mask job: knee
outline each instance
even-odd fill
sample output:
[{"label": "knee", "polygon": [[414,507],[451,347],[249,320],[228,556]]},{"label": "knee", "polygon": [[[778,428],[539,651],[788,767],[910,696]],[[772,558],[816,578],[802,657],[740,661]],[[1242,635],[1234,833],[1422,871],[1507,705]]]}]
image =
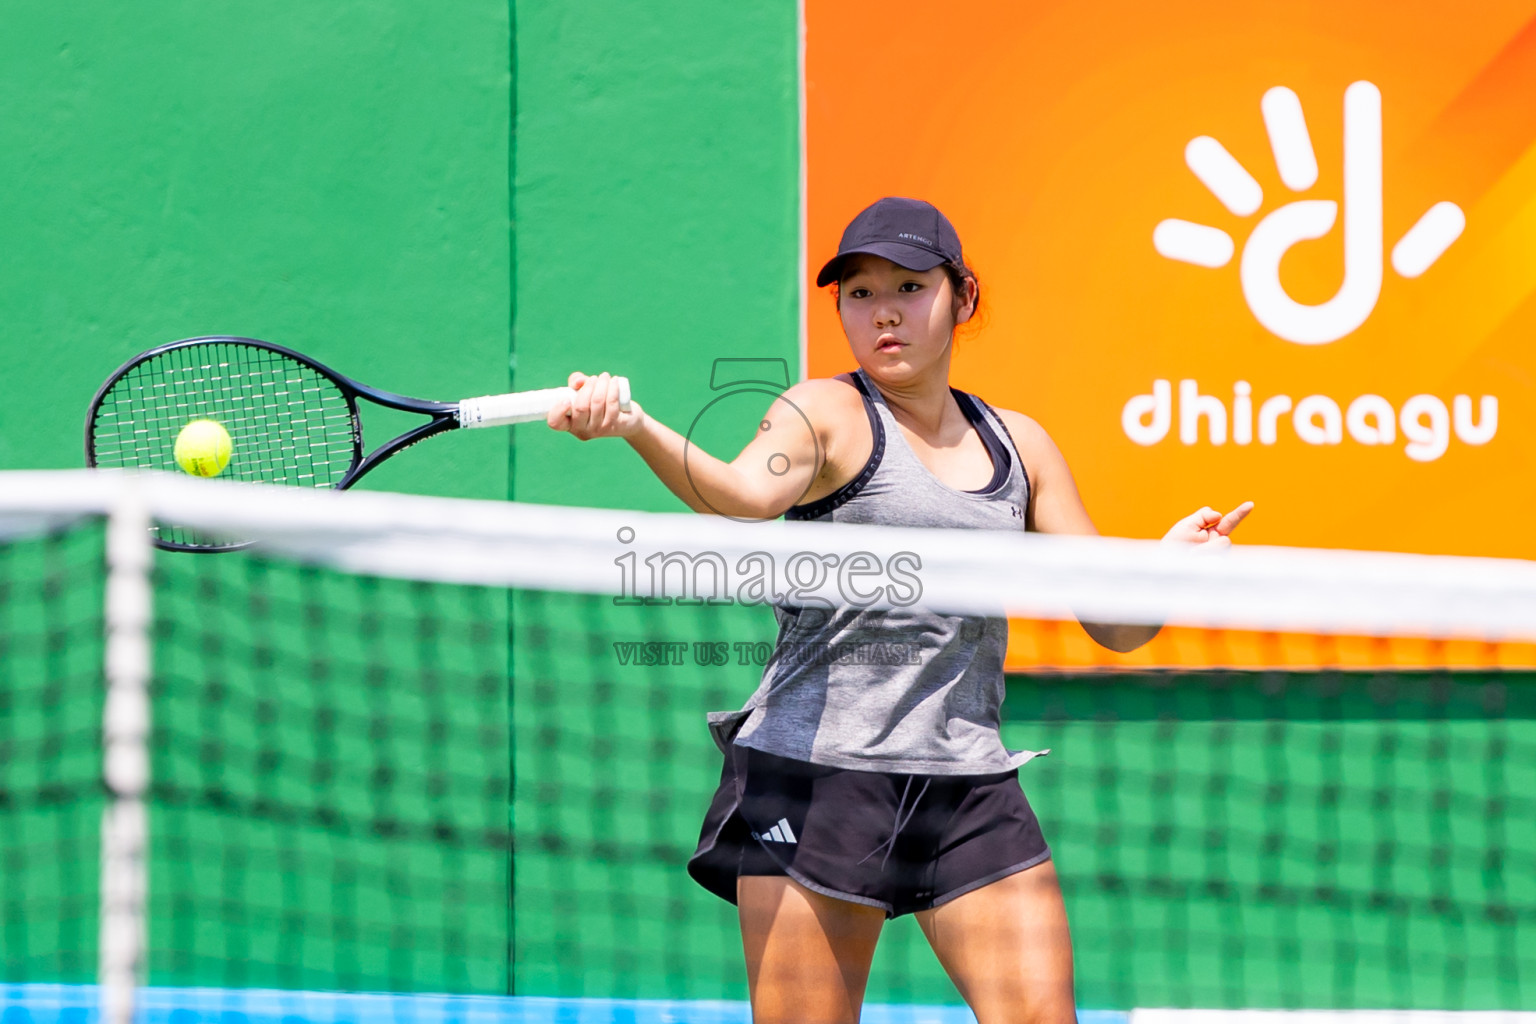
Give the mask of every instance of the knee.
[{"label": "knee", "polygon": [[984,1005],[970,1004],[979,1024],[1076,1024],[1075,1001],[1070,998],[1048,997],[1042,998],[1037,994],[1016,993],[1012,998],[990,1000]]}]

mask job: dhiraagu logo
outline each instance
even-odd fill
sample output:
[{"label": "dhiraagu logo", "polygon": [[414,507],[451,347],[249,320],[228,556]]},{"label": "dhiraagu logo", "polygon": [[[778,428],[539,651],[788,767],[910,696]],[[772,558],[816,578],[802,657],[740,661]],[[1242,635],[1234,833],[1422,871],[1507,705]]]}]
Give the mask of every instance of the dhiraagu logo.
[{"label": "dhiraagu logo", "polygon": [[[1238,276],[1247,306],[1261,325],[1284,341],[1311,347],[1336,342],[1361,326],[1377,306],[1384,274],[1381,93],[1371,82],[1357,81],[1344,90],[1343,200],[1302,197],[1272,210],[1255,225],[1243,244]],[[1219,396],[1202,394],[1198,380],[1181,380],[1178,389],[1178,437],[1185,446],[1200,443],[1202,421],[1209,444],[1224,445],[1230,432],[1233,443],[1275,445],[1286,435],[1308,445],[1335,445],[1348,438],[1363,445],[1396,445],[1401,434],[1406,456],[1420,462],[1436,461],[1447,452],[1452,436],[1469,446],[1487,444],[1497,431],[1498,398],[1484,394],[1475,410],[1471,395],[1454,395],[1450,402],[1431,394],[1411,395],[1398,407],[1379,394],[1358,395],[1345,403],[1326,395],[1259,395],[1248,381],[1233,382],[1230,406]],[[1317,183],[1318,166],[1298,95],[1279,85],[1264,94],[1260,106],[1279,178],[1290,191],[1304,193]],[[1344,273],[1338,292],[1317,306],[1296,302],[1280,281],[1280,260],[1296,243],[1327,236],[1341,217]],[[1218,140],[1202,135],[1187,143],[1184,157],[1189,168],[1232,215],[1255,216],[1265,204],[1262,186]],[[1467,223],[1460,207],[1444,200],[1431,205],[1391,248],[1391,266],[1404,279],[1424,274],[1461,235]],[[1221,228],[1179,219],[1165,219],[1153,231],[1153,246],[1162,256],[1204,268],[1225,268],[1237,252],[1233,237]],[[1150,394],[1133,396],[1122,409],[1122,429],[1128,438],[1139,445],[1155,445],[1170,433],[1175,415],[1172,381],[1155,380]]]},{"label": "dhiraagu logo", "polygon": [[[1343,337],[1363,324],[1379,300],[1383,271],[1381,93],[1371,82],[1359,81],[1346,88],[1344,102],[1343,282],[1335,296],[1320,305],[1299,304],[1286,293],[1279,279],[1280,260],[1295,243],[1327,236],[1339,217],[1339,203],[1330,199],[1299,199],[1272,211],[1255,226],[1244,246],[1240,267],[1241,287],[1251,311],[1263,326],[1286,341],[1308,345],[1327,344]],[[1318,167],[1298,96],[1288,88],[1276,86],[1263,95],[1261,107],[1277,169],[1285,186],[1302,193],[1317,183]],[[1251,174],[1214,138],[1201,135],[1186,146],[1187,166],[1230,212],[1247,218],[1263,206],[1263,190]],[[1392,266],[1402,276],[1413,279],[1424,273],[1463,232],[1466,217],[1454,203],[1440,202],[1430,207],[1393,247]],[[1232,237],[1218,228],[1170,218],[1157,225],[1153,235],[1154,246],[1163,256],[1211,269],[1226,266],[1236,250]]]}]

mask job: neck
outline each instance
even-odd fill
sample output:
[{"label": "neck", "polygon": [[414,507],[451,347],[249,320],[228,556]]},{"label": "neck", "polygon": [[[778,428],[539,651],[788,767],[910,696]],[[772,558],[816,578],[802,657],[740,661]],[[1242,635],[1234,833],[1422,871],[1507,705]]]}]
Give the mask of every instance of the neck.
[{"label": "neck", "polygon": [[950,351],[946,348],[942,358],[925,370],[908,379],[896,381],[885,380],[866,370],[868,377],[876,386],[893,413],[913,426],[925,430],[936,430],[948,415],[958,408],[950,392],[949,377]]}]

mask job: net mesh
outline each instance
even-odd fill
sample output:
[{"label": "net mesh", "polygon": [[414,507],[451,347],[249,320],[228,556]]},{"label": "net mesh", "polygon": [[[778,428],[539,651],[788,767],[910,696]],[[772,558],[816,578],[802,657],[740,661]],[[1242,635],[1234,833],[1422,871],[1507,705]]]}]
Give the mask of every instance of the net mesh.
[{"label": "net mesh", "polygon": [[[766,607],[632,603],[597,594],[376,578],[254,551],[211,556],[156,553],[148,982],[153,986],[684,999],[744,999],[745,976],[734,909],[697,887],[683,871],[721,767],[702,715],[740,704],[755,686],[775,627]],[[1022,782],[1050,840],[1072,923],[1081,1007],[1276,1007],[1490,1009],[1531,1007],[1536,905],[1536,677],[1527,672],[1430,667],[1411,670],[1041,672],[1010,675],[1002,722],[1007,746],[1053,751],[1023,769]],[[0,904],[5,982],[89,981],[93,973],[100,779],[101,528],[91,525],[0,545],[0,851],[7,878]],[[868,988],[870,1003],[959,1002],[910,916],[887,923]]]},{"label": "net mesh", "polygon": [[82,982],[95,978],[99,824],[102,811],[101,750],[103,627],[103,535],[99,524],[52,535],[8,542],[0,536],[0,879],[0,962],[5,980]]},{"label": "net mesh", "polygon": [[505,992],[507,988],[510,777],[506,594],[499,591],[342,575],[259,558],[162,555],[156,562],[156,587],[150,932],[150,979],[161,984],[366,991]]}]

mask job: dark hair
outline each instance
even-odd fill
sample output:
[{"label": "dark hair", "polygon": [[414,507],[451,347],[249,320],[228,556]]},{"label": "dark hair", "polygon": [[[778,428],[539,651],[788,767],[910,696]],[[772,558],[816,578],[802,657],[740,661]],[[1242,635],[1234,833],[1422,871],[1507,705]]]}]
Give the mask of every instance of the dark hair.
[{"label": "dark hair", "polygon": [[963,261],[963,256],[961,261],[946,262],[942,266],[950,281],[955,297],[957,311],[965,293],[965,281],[974,282],[976,287],[975,306],[972,313],[971,322],[975,321],[981,306],[981,295],[979,279],[975,271]]}]

